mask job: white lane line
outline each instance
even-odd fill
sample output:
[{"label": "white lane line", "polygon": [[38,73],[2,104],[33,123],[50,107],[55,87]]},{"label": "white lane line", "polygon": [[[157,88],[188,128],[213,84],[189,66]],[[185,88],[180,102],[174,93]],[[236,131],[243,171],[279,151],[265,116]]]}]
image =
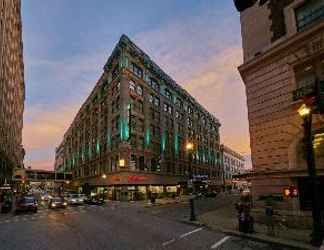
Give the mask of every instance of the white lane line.
[{"label": "white lane line", "polygon": [[229,239],[230,239],[230,236],[226,236],[220,240],[213,245],[212,244],[211,249],[214,249],[220,246],[224,243]]},{"label": "white lane line", "polygon": [[187,236],[200,231],[204,228],[202,227],[200,228],[198,228],[190,232],[180,235],[179,238],[181,239]]},{"label": "white lane line", "polygon": [[174,238],[170,240],[163,243],[162,246],[166,246],[176,241],[175,240]]}]

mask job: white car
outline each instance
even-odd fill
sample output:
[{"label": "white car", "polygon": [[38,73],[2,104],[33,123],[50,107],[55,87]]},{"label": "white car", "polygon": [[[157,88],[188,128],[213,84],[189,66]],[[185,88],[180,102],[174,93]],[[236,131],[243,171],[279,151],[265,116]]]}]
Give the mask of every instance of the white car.
[{"label": "white car", "polygon": [[80,194],[70,194],[66,196],[66,201],[67,199],[68,204],[73,205],[79,205],[84,204],[84,195]]}]

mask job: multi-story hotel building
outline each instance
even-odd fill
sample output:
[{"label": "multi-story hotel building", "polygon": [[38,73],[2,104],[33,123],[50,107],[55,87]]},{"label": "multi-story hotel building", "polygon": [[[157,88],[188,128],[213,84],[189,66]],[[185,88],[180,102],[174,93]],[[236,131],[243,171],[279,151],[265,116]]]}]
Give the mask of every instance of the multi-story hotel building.
[{"label": "multi-story hotel building", "polygon": [[5,182],[10,182],[14,168],[23,166],[24,151],[22,147],[22,138],[23,116],[25,94],[24,79],[23,50],[22,38],[21,5],[20,0],[0,0],[0,185]]},{"label": "multi-story hotel building", "polygon": [[[313,88],[316,81],[323,85],[324,72],[324,2],[320,0],[285,0],[275,1],[271,0],[263,5],[256,4],[241,13],[242,34],[244,57],[244,62],[239,69],[246,88],[253,168],[252,179],[252,191],[256,204],[263,196],[272,195],[282,197],[283,189],[287,187],[293,186],[298,188],[299,194],[298,198],[284,198],[283,202],[279,202],[282,209],[291,214],[300,215],[299,219],[307,217],[312,198],[305,157],[303,120],[297,111],[304,102],[293,97],[298,89]],[[319,114],[313,114],[313,134],[317,173],[320,177],[322,191],[324,186],[324,116]],[[321,192],[322,209],[324,207],[324,192]]]},{"label": "multi-story hotel building", "polygon": [[[65,134],[63,141],[56,151],[56,168],[65,171],[71,170],[73,174],[73,183],[85,189],[93,187],[107,187],[110,198],[115,199],[137,199],[145,197],[148,193],[173,192],[179,192],[182,184],[186,183],[190,172],[195,175],[209,175],[209,185],[221,185],[221,173],[219,157],[219,121],[204,109],[197,101],[166,74],[140,49],[128,38],[128,37],[123,34],[104,67],[104,71],[90,95],[80,109],[71,125]],[[193,152],[186,152],[185,148],[186,142],[192,142],[194,146]]]},{"label": "multi-story hotel building", "polygon": [[223,171],[223,179],[224,185],[228,188],[232,189],[233,188],[238,188],[238,187],[233,180],[233,176],[241,174],[245,172],[244,164],[245,166],[245,158],[239,153],[227,146],[222,144],[220,147],[221,160]]}]

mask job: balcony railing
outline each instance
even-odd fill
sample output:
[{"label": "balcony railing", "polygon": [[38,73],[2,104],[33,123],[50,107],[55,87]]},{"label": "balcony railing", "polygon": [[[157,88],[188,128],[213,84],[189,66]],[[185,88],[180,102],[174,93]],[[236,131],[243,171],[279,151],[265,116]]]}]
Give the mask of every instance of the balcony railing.
[{"label": "balcony railing", "polygon": [[314,83],[304,86],[301,87],[293,91],[293,101],[296,101],[306,96],[315,95],[316,90],[315,87],[315,81]]}]

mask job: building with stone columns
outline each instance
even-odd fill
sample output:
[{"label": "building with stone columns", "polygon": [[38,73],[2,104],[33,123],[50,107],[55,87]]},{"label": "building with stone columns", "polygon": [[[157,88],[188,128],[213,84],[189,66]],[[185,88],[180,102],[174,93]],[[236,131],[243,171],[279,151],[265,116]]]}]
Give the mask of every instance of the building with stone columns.
[{"label": "building with stone columns", "polygon": [[238,184],[237,186],[234,179],[233,181],[233,176],[243,174],[245,171],[245,160],[244,156],[227,146],[223,144],[220,147],[221,161],[223,172],[223,182],[226,188],[229,189],[234,189],[238,188]]},{"label": "building with stone columns", "polygon": [[[105,188],[110,198],[117,199],[131,200],[144,198],[149,193],[173,193],[180,192],[182,185],[185,185],[191,168],[193,175],[208,175],[209,186],[221,185],[221,176],[219,148],[219,121],[202,107],[197,101],[171,78],[125,35],[123,34],[104,67],[104,71],[91,93],[80,109],[66,133],[61,144],[56,148],[56,169],[63,171],[72,171],[74,185],[85,189]],[[191,142],[195,145],[193,150],[190,154],[184,149],[187,142]]]},{"label": "building with stone columns", "polygon": [[[304,101],[293,97],[302,89],[313,88],[316,81],[324,81],[324,2],[320,0],[287,0],[277,1],[271,0],[261,7],[257,4],[241,13],[242,36],[244,57],[244,63],[240,66],[239,70],[246,87],[247,102],[252,154],[253,171],[250,175],[252,182],[252,192],[256,204],[261,203],[263,197],[270,195],[277,196],[278,200],[283,199],[278,205],[289,214],[298,215],[300,220],[308,217],[311,204],[311,193],[305,157],[303,121],[297,111]],[[313,117],[313,132],[317,172],[320,177],[321,191],[324,187],[324,116],[316,113]],[[282,196],[283,188],[292,186],[297,187],[300,195],[296,198],[286,198]],[[322,207],[324,208],[324,192],[321,192]]]},{"label": "building with stone columns", "polygon": [[24,78],[23,52],[22,33],[21,10],[21,5],[20,0],[0,0],[0,185],[5,182],[10,182],[14,168],[18,168],[23,166],[24,151],[22,145],[22,137],[23,117],[25,93]]}]

